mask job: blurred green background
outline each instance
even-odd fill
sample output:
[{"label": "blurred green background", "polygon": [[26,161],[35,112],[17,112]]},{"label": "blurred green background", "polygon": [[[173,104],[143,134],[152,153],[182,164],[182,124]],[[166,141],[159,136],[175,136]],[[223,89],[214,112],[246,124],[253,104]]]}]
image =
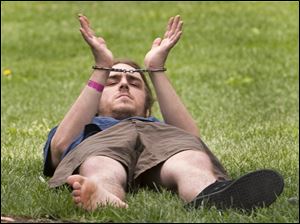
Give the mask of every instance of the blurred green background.
[{"label": "blurred green background", "polygon": [[[287,201],[291,198],[298,200],[299,180],[299,2],[108,2],[11,2],[1,1],[1,8],[1,214],[42,218],[50,217],[61,220],[93,220],[129,222],[133,220],[176,222],[293,222],[298,221],[298,208]],[[79,31],[78,13],[82,13],[90,19],[91,25],[98,35],[103,37],[115,57],[130,58],[143,65],[143,59],[155,38],[163,35],[169,17],[180,14],[184,22],[184,30],[181,40],[171,52],[167,61],[167,73],[174,87],[198,124],[202,138],[228,170],[232,177],[261,168],[273,168],[283,174],[286,184],[285,191],[272,208],[260,211],[257,216],[241,216],[235,212],[226,213],[222,216],[215,210],[188,213],[179,207],[171,208],[169,204],[158,202],[149,191],[127,198],[134,208],[127,211],[116,211],[98,214],[87,215],[75,209],[66,190],[55,196],[39,178],[42,174],[42,151],[49,129],[59,123],[77,97],[89,78],[94,60],[89,48],[83,40]],[[177,204],[181,203],[175,199],[170,199],[166,191],[161,200]],[[138,202],[149,201],[148,213],[141,212],[146,206]],[[154,116],[161,118],[157,104],[154,105]]]}]

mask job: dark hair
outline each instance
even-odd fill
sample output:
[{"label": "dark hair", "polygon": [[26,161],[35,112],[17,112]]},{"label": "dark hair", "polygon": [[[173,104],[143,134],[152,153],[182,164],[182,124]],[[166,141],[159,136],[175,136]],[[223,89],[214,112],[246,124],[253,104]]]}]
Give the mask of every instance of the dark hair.
[{"label": "dark hair", "polygon": [[[153,95],[151,89],[149,85],[146,77],[144,73],[143,72],[139,72],[145,84],[146,99],[145,100],[145,106],[144,111],[146,116],[147,111],[149,112],[148,115],[149,117],[151,114],[151,109],[153,105],[154,101]],[[136,69],[141,69],[141,67],[135,62],[129,59],[124,59],[118,58],[120,59],[114,59],[113,64],[113,65],[120,64],[118,63],[126,64]]]}]

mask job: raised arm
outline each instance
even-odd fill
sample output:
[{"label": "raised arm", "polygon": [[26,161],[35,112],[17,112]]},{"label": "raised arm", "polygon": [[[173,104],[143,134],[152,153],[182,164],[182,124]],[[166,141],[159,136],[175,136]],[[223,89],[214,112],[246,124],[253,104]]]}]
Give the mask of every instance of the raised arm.
[{"label": "raised arm", "polygon": [[[188,111],[180,99],[165,73],[166,72],[151,72],[150,77],[155,89],[158,101],[163,118],[166,123],[177,127],[182,129],[196,136],[199,136],[199,131],[196,123],[193,119]],[[157,37],[153,42],[151,50],[146,54],[144,61],[145,65],[147,69],[159,69],[164,68],[168,55],[170,51],[176,44],[180,38],[182,32],[183,22],[178,14],[176,17],[170,17],[165,34],[163,39]]]},{"label": "raised arm", "polygon": [[[90,123],[93,118],[98,111],[101,93],[94,89],[89,87],[90,86],[85,86],[79,96],[69,110],[59,125],[55,134],[52,139],[51,144],[51,152],[52,164],[55,169],[60,161],[63,152],[83,129],[86,124]],[[95,64],[100,67],[111,67],[113,63],[113,56],[111,52],[107,47],[104,39],[100,37],[96,37],[95,33],[90,27],[88,19],[84,15],[79,15],[79,21],[81,26],[80,31],[84,39],[90,47],[94,56]],[[94,70],[89,79],[101,84],[104,85],[109,74],[107,71]]]}]

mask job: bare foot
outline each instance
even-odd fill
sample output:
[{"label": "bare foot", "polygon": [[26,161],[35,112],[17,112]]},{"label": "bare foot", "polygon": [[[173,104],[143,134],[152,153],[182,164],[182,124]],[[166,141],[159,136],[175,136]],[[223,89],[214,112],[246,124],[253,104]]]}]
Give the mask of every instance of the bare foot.
[{"label": "bare foot", "polygon": [[126,208],[129,206],[119,198],[105,189],[100,187],[99,186],[95,181],[86,177],[79,175],[73,175],[68,177],[67,182],[73,188],[72,195],[74,201],[78,206],[90,211],[94,210],[98,207],[105,206],[109,204],[115,207]]}]

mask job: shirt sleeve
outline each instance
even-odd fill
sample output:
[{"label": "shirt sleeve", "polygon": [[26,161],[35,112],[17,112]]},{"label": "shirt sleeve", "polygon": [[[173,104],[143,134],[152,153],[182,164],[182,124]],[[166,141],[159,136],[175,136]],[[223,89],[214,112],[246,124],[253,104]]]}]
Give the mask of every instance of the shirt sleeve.
[{"label": "shirt sleeve", "polygon": [[57,126],[50,130],[50,131],[48,135],[48,138],[45,144],[43,151],[44,161],[43,174],[46,176],[53,176],[55,170],[52,165],[51,158],[51,151],[50,149],[51,141],[53,137],[56,132],[57,128]]},{"label": "shirt sleeve", "polygon": [[[46,141],[43,152],[44,152],[44,161],[43,174],[50,177],[53,176],[54,172],[55,172],[55,168],[52,166],[51,153],[50,146],[51,148],[51,141],[53,137],[56,132],[58,126],[56,126],[49,132],[47,141]],[[83,132],[81,132],[75,139],[64,151],[61,157],[61,160],[72,150],[79,144],[83,141]]]}]

